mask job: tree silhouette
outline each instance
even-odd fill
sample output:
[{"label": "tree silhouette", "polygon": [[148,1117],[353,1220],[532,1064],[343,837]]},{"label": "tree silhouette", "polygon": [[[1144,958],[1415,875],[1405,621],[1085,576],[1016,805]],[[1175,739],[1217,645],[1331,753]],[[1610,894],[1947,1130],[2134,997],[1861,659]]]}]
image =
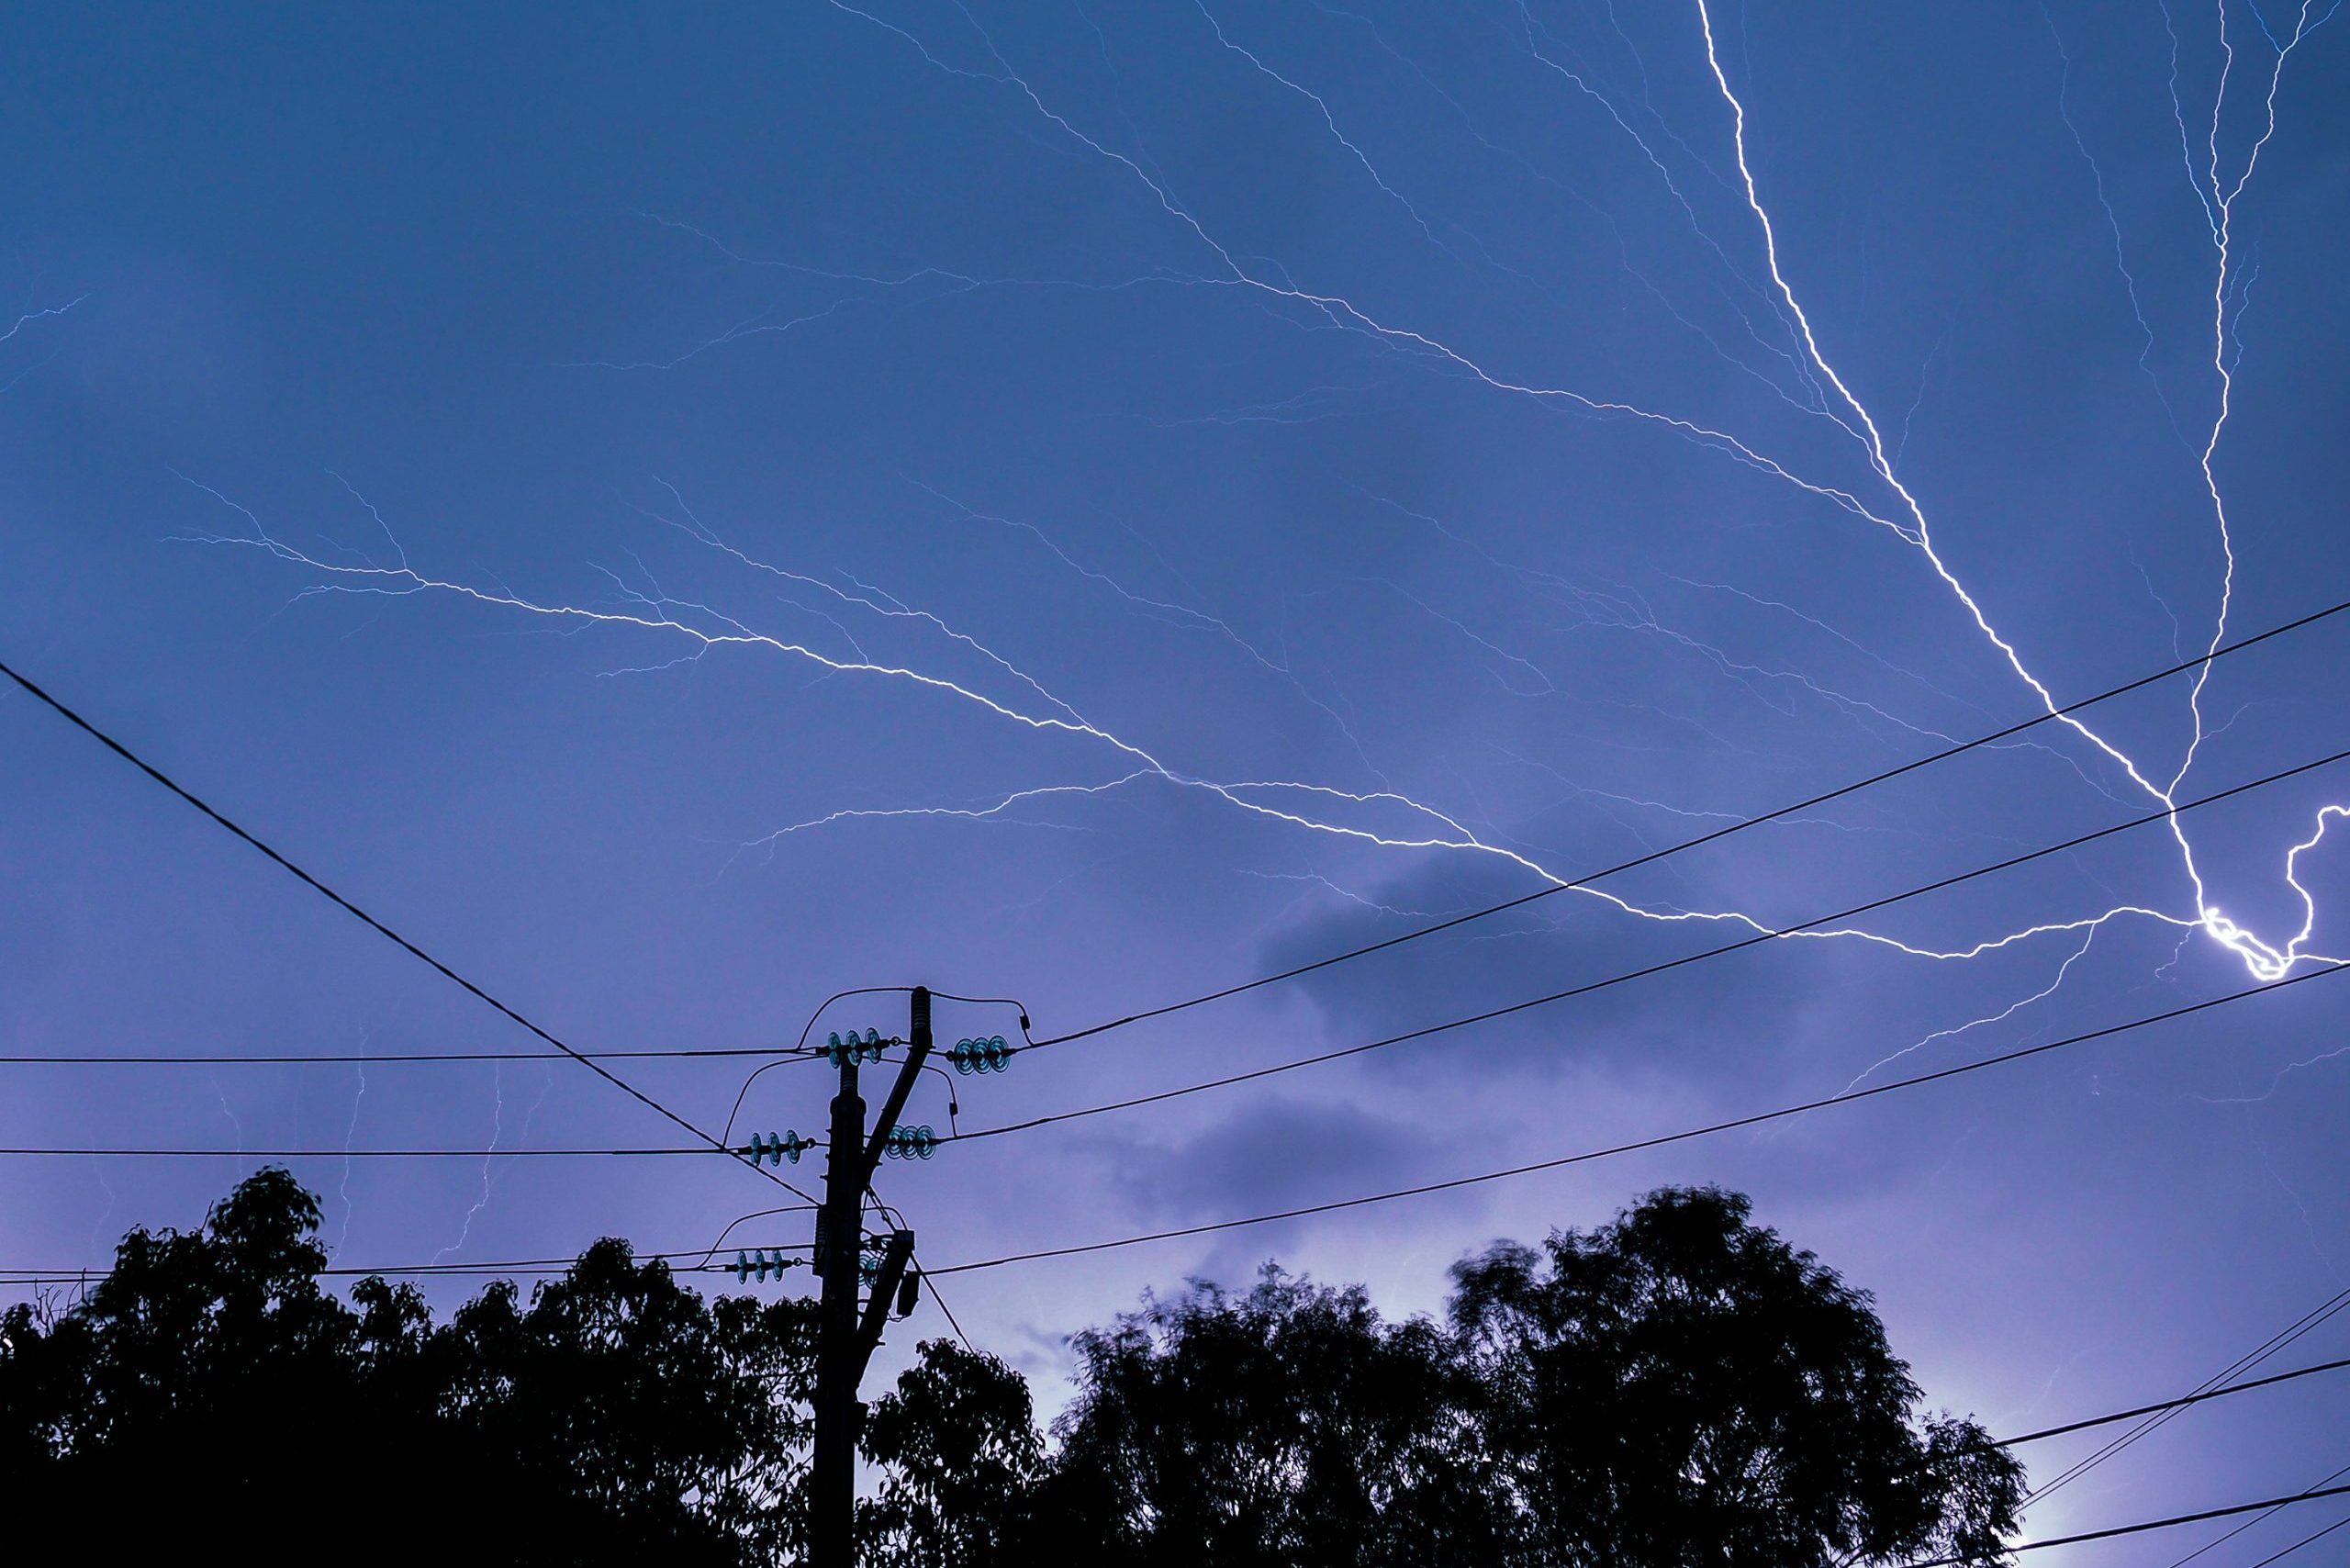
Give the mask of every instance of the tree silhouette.
[{"label": "tree silhouette", "polygon": [[[1457,1265],[1446,1319],[1383,1320],[1361,1289],[1319,1286],[1269,1265],[1242,1294],[1202,1283],[1074,1338],[1080,1392],[1044,1444],[1021,1375],[992,1357],[934,1340],[872,1408],[860,1435],[870,1483],[857,1516],[862,1558],[878,1568],[968,1568],[1024,1557],[1136,1568],[1818,1568],[1948,1553],[1989,1565],[2014,1528],[2022,1473],[1969,1421],[1917,1418],[1918,1390],[1862,1293],[1762,1227],[1736,1193],[1665,1190],[1592,1233],[1556,1232],[1538,1249],[1503,1241]],[[11,1547],[84,1549],[111,1528],[202,1528],[245,1560],[449,1558],[519,1563],[787,1563],[802,1557],[816,1329],[812,1303],[703,1296],[610,1239],[529,1294],[497,1282],[437,1326],[415,1288],[366,1278],[342,1300],[322,1289],[318,1202],[280,1170],[244,1181],[193,1234],[132,1232],[88,1297],[62,1313],[19,1305],[0,1315],[0,1496],[13,1501]]]},{"label": "tree silhouette", "polygon": [[1452,1316],[1490,1394],[1486,1428],[1505,1481],[1526,1516],[1539,1561],[1570,1567],[1701,1563],[1755,1568],[1893,1562],[1946,1552],[1974,1562],[1998,1562],[2000,1539],[2015,1528],[2022,1470],[1970,1422],[1911,1419],[1920,1392],[1888,1347],[1868,1296],[1751,1219],[1748,1199],[1716,1189],[1662,1191],[1597,1231],[1553,1233],[1540,1251],[1506,1242],[1457,1266]]},{"label": "tree silhouette", "polygon": [[1034,1493],[1045,1467],[1025,1381],[998,1359],[938,1339],[920,1345],[917,1364],[900,1376],[896,1390],[875,1402],[861,1435],[862,1451],[884,1472],[875,1497],[858,1506],[858,1529],[867,1560],[881,1568],[975,1568],[1002,1562],[1017,1544],[1031,1540]]},{"label": "tree silhouette", "polygon": [[414,1290],[364,1279],[348,1305],[319,1288],[318,1201],[274,1169],[243,1182],[195,1234],[132,1232],[86,1300],[50,1321],[23,1305],[0,1318],[0,1494],[41,1498],[38,1518],[17,1520],[12,1542],[75,1542],[129,1501],[157,1517],[211,1520],[252,1559],[295,1561],[335,1542],[338,1555],[461,1554],[515,1562],[607,1562],[688,1549],[707,1563],[776,1562],[799,1543],[813,1319],[805,1303],[704,1298],[679,1286],[663,1263],[636,1264],[623,1242],[601,1241],[525,1305],[511,1284],[495,1284],[437,1330]]},{"label": "tree silhouette", "polygon": [[802,1540],[800,1498],[811,1429],[806,1411],[812,1384],[814,1319],[811,1303],[726,1296],[711,1302],[679,1286],[663,1263],[636,1264],[624,1242],[598,1241],[563,1279],[540,1286],[526,1306],[512,1283],[499,1282],[460,1308],[429,1345],[441,1414],[470,1450],[499,1455],[506,1484],[533,1504],[534,1549],[557,1561],[611,1561],[656,1550],[692,1550],[699,1562],[769,1562]]},{"label": "tree silhouette", "polygon": [[1477,1414],[1481,1400],[1470,1369],[1440,1327],[1423,1319],[1384,1323],[1360,1290],[1317,1287],[1267,1265],[1254,1289],[1234,1297],[1207,1283],[1074,1338],[1081,1362],[1080,1400],[1055,1428],[1062,1445],[1038,1511],[1069,1557],[1119,1564],[1359,1565],[1491,1562],[1509,1521],[1494,1508]]},{"label": "tree silhouette", "polygon": [[359,1317],[317,1287],[325,1255],[310,1237],[319,1217],[316,1201],[279,1170],[254,1177],[213,1211],[205,1233],[131,1233],[119,1247],[115,1269],[43,1335],[30,1308],[14,1306],[0,1322],[0,1421],[5,1421],[13,1482],[43,1501],[39,1518],[80,1532],[130,1502],[158,1517],[251,1518],[289,1537],[322,1525],[332,1510],[325,1496],[349,1480],[343,1466],[381,1462],[377,1446],[390,1436],[364,1397]]}]

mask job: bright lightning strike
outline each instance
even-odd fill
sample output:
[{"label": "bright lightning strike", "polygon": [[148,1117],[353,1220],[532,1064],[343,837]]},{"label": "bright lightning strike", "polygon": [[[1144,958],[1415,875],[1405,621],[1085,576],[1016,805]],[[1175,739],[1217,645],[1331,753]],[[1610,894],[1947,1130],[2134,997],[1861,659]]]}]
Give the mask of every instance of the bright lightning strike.
[{"label": "bright lightning strike", "polygon": [[[2299,930],[2263,934],[2217,905],[2177,806],[2177,793],[2210,734],[2203,713],[2210,666],[2192,680],[2185,746],[2167,763],[2135,754],[2059,703],[2021,647],[1950,563],[1925,501],[1900,474],[1898,444],[1833,360],[1791,274],[1798,270],[1752,166],[1750,110],[1721,62],[1709,0],[1695,0],[1706,70],[1727,113],[1729,165],[1762,268],[1755,289],[1789,337],[1788,361],[1813,402],[1797,406],[1831,424],[1859,450],[1872,481],[1854,488],[1807,476],[1759,442],[1695,419],[1541,380],[1374,313],[1373,307],[1294,282],[1279,268],[1244,263],[1142,158],[1115,150],[1053,106],[972,19],[993,68],[972,70],[946,62],[912,30],[839,0],[834,8],[905,40],[930,67],[984,90],[1004,90],[1086,152],[1122,172],[1213,263],[1213,271],[1156,274],[1151,280],[1235,290],[1365,339],[1404,360],[1504,395],[1638,422],[1680,437],[1903,541],[2004,667],[2052,716],[2165,814],[2184,896],[2116,902],[2100,913],[2040,922],[1945,946],[1918,945],[1856,925],[1795,933],[1805,939],[1857,941],[1933,961],[1972,959],[2046,935],[2079,938],[2048,986],[2002,1010],[1926,1036],[1886,1061],[1949,1036],[1999,1021],[2056,991],[2107,924],[2128,918],[2203,937],[2266,982],[2309,964],[2342,962],[2314,948],[2320,914],[2303,868],[2345,806],[2328,805],[2286,855],[2280,876],[2301,903]],[[1241,815],[1384,850],[1440,852],[1502,861],[1560,887],[1568,879],[1539,857],[1465,826],[1462,812],[1391,788],[1360,791],[1309,778],[1214,778],[1119,728],[1094,720],[974,634],[883,592],[765,564],[726,543],[677,501],[682,530],[705,548],[817,596],[851,652],[845,656],[663,590],[641,567],[632,579],[609,572],[617,601],[608,606],[554,601],[420,571],[397,546],[392,561],[324,559],[284,542],[246,509],[199,485],[247,520],[249,532],[202,540],[256,548],[311,576],[304,594],[444,595],[554,623],[651,634],[676,649],[673,664],[735,649],[778,655],[830,675],[899,686],[973,709],[1046,741],[1071,743],[1105,759],[1107,776],[1007,790],[975,803],[845,807],[780,828],[746,849],[844,821],[927,816],[986,822],[1034,802],[1162,787],[1205,797]],[[2199,465],[2223,563],[2207,651],[2224,642],[2236,587],[2235,539],[2217,465],[2234,400],[2232,328],[2244,297],[2236,210],[2277,129],[2277,98],[2289,58],[2333,15],[2304,0],[2289,33],[2271,39],[2256,139],[2230,162],[2221,129],[2239,65],[2224,5],[2219,9],[2223,66],[2199,166],[2174,69],[2172,89],[2188,168],[2213,243],[2210,361],[2218,403],[2200,443]],[[1670,628],[1629,588],[1599,592],[1552,580],[1591,621],[1679,643],[1767,702],[1776,691],[1829,704],[1857,722],[1915,735],[1950,737],[1795,670],[1756,664]],[[1069,568],[1121,595],[1133,609],[1219,633],[1337,720],[1339,715],[1222,616],[1130,591],[1029,525],[991,519],[952,501],[967,517],[1030,532]],[[1200,15],[1223,47],[1315,109],[1326,131],[1435,243],[1428,218],[1340,125],[1328,99],[1237,42],[1203,6]],[[1742,282],[1728,240],[1705,227],[1664,158],[1613,103],[1546,54],[1529,15],[1527,47],[1600,106],[1647,159],[1705,242]],[[1765,934],[1773,925],[1746,912],[1672,908],[1579,886],[1574,891],[1641,921],[1726,923]],[[943,644],[933,662],[868,655],[859,626],[923,633]],[[981,286],[967,274],[927,269],[893,277],[823,274],[840,285],[890,291],[934,281],[947,293]],[[1421,610],[1482,643],[1485,654],[1550,682],[1536,666],[1421,599]],[[755,319],[703,346],[789,327]],[[958,677],[941,660],[978,660],[983,673]]]}]

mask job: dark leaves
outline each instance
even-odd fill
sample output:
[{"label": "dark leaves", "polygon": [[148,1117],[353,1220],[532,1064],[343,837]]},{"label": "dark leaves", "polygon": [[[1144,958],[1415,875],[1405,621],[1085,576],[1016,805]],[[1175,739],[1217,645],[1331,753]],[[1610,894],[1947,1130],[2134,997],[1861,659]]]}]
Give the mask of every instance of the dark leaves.
[{"label": "dark leaves", "polygon": [[1500,1464],[1547,1562],[1572,1564],[1718,1563],[1738,1568],[1901,1561],[1953,1540],[1988,1562],[2013,1519],[2021,1471],[1971,1428],[1911,1424],[1919,1390],[1888,1347],[1868,1296],[1751,1219],[1746,1198],[1701,1188],[1664,1191],[1594,1233],[1554,1232],[1540,1252],[1506,1243],[1458,1265],[1452,1315],[1493,1394],[1485,1417]]},{"label": "dark leaves", "polygon": [[662,1263],[636,1264],[624,1242],[602,1241],[525,1304],[510,1283],[491,1286],[437,1329],[414,1289],[365,1279],[344,1303],[319,1289],[318,1204],[281,1170],[244,1182],[195,1235],[132,1233],[90,1298],[45,1327],[25,1308],[0,1318],[0,1493],[43,1499],[38,1517],[78,1531],[118,1512],[126,1498],[160,1516],[213,1519],[251,1560],[291,1561],[339,1541],[338,1556],[446,1558],[454,1529],[495,1520],[464,1555],[529,1562],[598,1562],[690,1550],[701,1563],[772,1562],[799,1538],[807,1428],[804,1406],[812,1327],[799,1304],[712,1303],[679,1286]]},{"label": "dark leaves", "polygon": [[[994,1358],[934,1340],[871,1410],[859,1437],[871,1480],[857,1518],[864,1561],[891,1568],[966,1568],[1023,1559],[1154,1568],[1811,1568],[1949,1555],[1988,1568],[2015,1528],[2021,1470],[1971,1421],[1917,1418],[1918,1387],[1888,1347],[1869,1297],[1751,1220],[1746,1198],[1705,1189],[1661,1192],[1594,1232],[1555,1232],[1539,1249],[1504,1241],[1458,1264],[1447,1320],[1385,1321],[1360,1288],[1323,1287],[1268,1266],[1245,1294],[1202,1283],[1075,1338],[1080,1391],[1046,1450],[1021,1376]],[[60,1314],[16,1306],[0,1316],[0,1495],[39,1501],[15,1518],[14,1547],[75,1546],[134,1498],[141,1517],[209,1520],[251,1560],[443,1558],[522,1562],[782,1563],[803,1557],[817,1324],[812,1302],[704,1297],[610,1238],[529,1295],[497,1282],[437,1326],[414,1288],[365,1279],[342,1301],[319,1288],[318,1204],[282,1170],[244,1182],[194,1234],[133,1232],[89,1298]]]}]

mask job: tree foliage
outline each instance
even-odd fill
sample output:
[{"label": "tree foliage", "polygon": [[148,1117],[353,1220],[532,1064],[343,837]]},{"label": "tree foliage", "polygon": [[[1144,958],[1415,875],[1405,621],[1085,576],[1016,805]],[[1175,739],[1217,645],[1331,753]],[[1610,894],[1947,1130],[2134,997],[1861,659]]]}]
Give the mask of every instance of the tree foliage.
[{"label": "tree foliage", "polygon": [[895,1390],[874,1404],[861,1435],[862,1451],[883,1472],[874,1498],[860,1505],[858,1527],[868,1561],[890,1568],[976,1568],[1002,1562],[1032,1536],[1034,1494],[1046,1466],[1025,1381],[1003,1361],[949,1341],[934,1340],[921,1344],[916,1364],[901,1374]]},{"label": "tree foliage", "polygon": [[[1948,1553],[1989,1565],[2014,1528],[2022,1473],[1969,1421],[1919,1417],[1919,1389],[1889,1348],[1869,1297],[1751,1220],[1744,1197],[1708,1189],[1661,1192],[1597,1230],[1555,1232],[1538,1249],[1503,1241],[1458,1264],[1445,1317],[1384,1320],[1361,1289],[1316,1285],[1269,1265],[1246,1293],[1200,1283],[1074,1338],[1078,1393],[1045,1441],[1016,1370],[950,1341],[925,1342],[861,1429],[869,1482],[857,1513],[863,1559],[878,1568],[965,1568],[1026,1558],[1135,1568],[1439,1568],[1451,1563],[1509,1568],[1817,1568]],[[802,1557],[816,1327],[812,1303],[703,1296],[610,1239],[529,1294],[498,1282],[437,1324],[413,1287],[362,1279],[344,1300],[322,1288],[318,1203],[282,1170],[248,1179],[194,1232],[129,1235],[113,1271],[67,1311],[16,1305],[0,1316],[0,1495],[37,1501],[12,1515],[12,1545],[80,1544],[131,1502],[154,1519],[208,1519],[250,1559],[428,1557],[556,1564],[672,1559],[713,1564],[795,1562]]]},{"label": "tree foliage", "polygon": [[1589,1233],[1554,1232],[1540,1250],[1505,1242],[1456,1266],[1452,1320],[1481,1372],[1497,1472],[1529,1529],[1537,1560],[1560,1566],[1704,1563],[1737,1568],[1896,1562],[1948,1551],[1987,1562],[2014,1526],[2021,1471],[1971,1422],[1911,1420],[1920,1392],[1887,1345],[1869,1297],[1771,1231],[1751,1225],[1748,1199],[1715,1189],[1662,1192],[1614,1223]]},{"label": "tree foliage", "polygon": [[132,1232],[88,1298],[50,1322],[22,1305],[0,1319],[0,1491],[42,1499],[39,1516],[69,1537],[132,1499],[162,1516],[220,1520],[255,1560],[291,1560],[339,1541],[366,1556],[445,1552],[461,1538],[491,1561],[558,1562],[616,1561],[655,1549],[688,1549],[708,1563],[775,1562],[800,1541],[813,1316],[804,1303],[704,1298],[679,1286],[663,1263],[636,1264],[624,1242],[602,1241],[525,1303],[510,1283],[496,1283],[437,1329],[414,1289],[364,1279],[346,1304],[320,1288],[317,1201],[279,1170],[248,1179],[193,1234]]},{"label": "tree foliage", "polygon": [[1152,1301],[1112,1327],[1078,1335],[1081,1395],[1056,1428],[1061,1444],[1046,1513],[1073,1557],[1134,1564],[1368,1565],[1495,1561],[1475,1382],[1445,1334],[1425,1319],[1384,1323],[1360,1289],[1316,1287],[1268,1266],[1252,1290],[1237,1297],[1204,1284],[1175,1301]]}]

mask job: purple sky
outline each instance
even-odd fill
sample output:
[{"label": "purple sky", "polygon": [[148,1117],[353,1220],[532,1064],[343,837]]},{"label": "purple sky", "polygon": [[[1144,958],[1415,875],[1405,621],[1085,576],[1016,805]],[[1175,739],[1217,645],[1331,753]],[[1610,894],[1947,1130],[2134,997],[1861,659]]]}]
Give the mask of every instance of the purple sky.
[{"label": "purple sky", "polygon": [[[1846,783],[2349,597],[2343,493],[2350,103],[2331,5],[1984,6],[958,6],[56,8],[17,17],[1,95],[0,655],[565,1041],[588,1050],[781,1047],[834,991],[893,984],[1017,999],[1054,1035],[1408,930]],[[1441,1304],[1448,1264],[1490,1238],[1597,1223],[1660,1183],[1723,1182],[1877,1299],[1933,1401],[2011,1430],[2180,1393],[2346,1287],[2344,998],[2322,981],[1957,1080],[1651,1152],[1323,1217],[946,1279],[962,1326],[1061,1399],[1068,1333],[1197,1274],[1238,1282],[1269,1256],[1410,1313]],[[1306,1204],[1645,1137],[2080,1033],[2295,973],[2350,946],[2335,768],[1838,925],[1338,1064],[957,1148],[884,1176],[934,1267]],[[2344,616],[2020,738],[1521,912],[957,1081],[967,1130],[1156,1091],[1460,1017],[1868,902],[2342,750]],[[0,1055],[532,1050],[530,1036],[346,917],[18,693],[0,697]],[[573,1064],[0,1068],[0,1144],[218,1148],[669,1146],[677,1129]],[[722,1159],[297,1160],[345,1264],[559,1257],[610,1233],[654,1250],[699,1247],[775,1190]],[[2294,1490],[2350,1462],[2340,1389],[2319,1378],[2188,1415],[2031,1511],[2045,1535]],[[6,1158],[0,1269],[99,1266],[126,1226],[192,1225],[254,1159]],[[614,1064],[690,1119],[722,1125],[748,1068],[729,1058]],[[752,1087],[737,1131],[822,1127],[822,1070],[786,1066]],[[2336,1517],[2319,1504],[2246,1530],[2198,1561],[2245,1565]],[[2227,1526],[2042,1559],[2165,1564]],[[902,1028],[901,998],[844,1002],[816,1026]],[[941,1036],[1017,1032],[1008,1010],[941,1003]],[[2350,1313],[2263,1369],[2350,1354]],[[877,1361],[876,1383],[943,1320],[927,1305]],[[2042,1477],[2095,1446],[2084,1437],[2029,1455]],[[936,1078],[908,1119],[948,1126]],[[804,1242],[796,1215],[733,1239]]]}]

